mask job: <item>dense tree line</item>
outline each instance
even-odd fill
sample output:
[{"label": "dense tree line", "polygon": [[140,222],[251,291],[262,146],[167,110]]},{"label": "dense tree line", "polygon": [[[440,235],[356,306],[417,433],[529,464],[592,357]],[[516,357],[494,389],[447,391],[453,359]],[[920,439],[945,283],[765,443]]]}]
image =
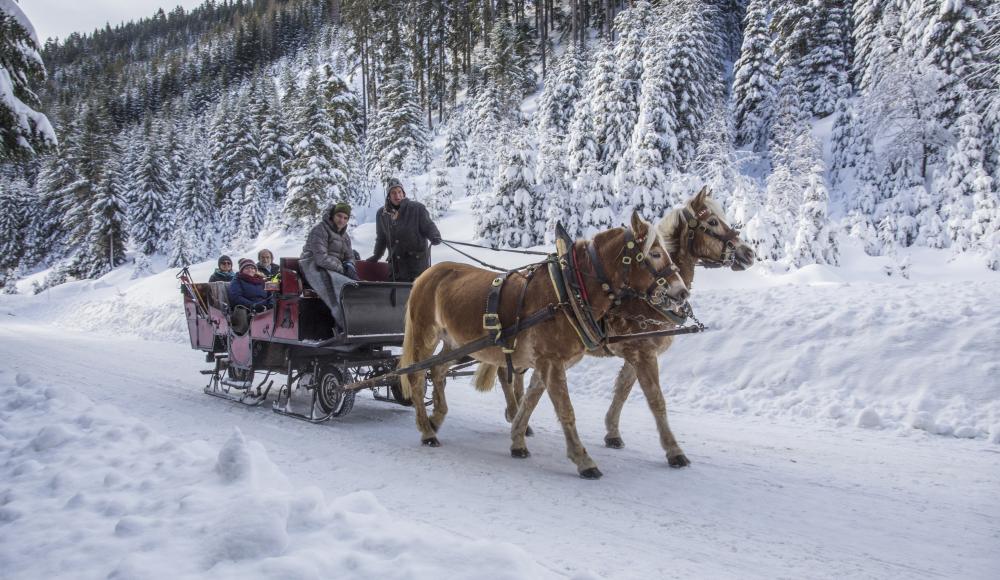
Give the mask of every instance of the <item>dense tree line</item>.
[{"label": "dense tree line", "polygon": [[166,254],[171,265],[187,264],[251,239],[262,229],[308,225],[329,202],[380,203],[380,182],[391,175],[430,175],[426,201],[440,215],[462,184],[473,197],[479,236],[495,244],[530,245],[545,242],[559,220],[577,236],[615,225],[632,207],[653,218],[708,182],[765,257],[797,265],[837,262],[841,235],[855,236],[875,255],[916,244],[987,253],[989,267],[1000,268],[998,196],[1000,149],[1000,18],[995,2],[942,0],[631,0],[280,0],[210,1],[189,12],[179,8],[144,20],[46,43],[41,53],[49,72],[36,100],[61,135],[58,151],[2,166],[0,237],[4,271],[56,265],[51,281],[102,275],[134,251],[140,271],[154,254]]}]

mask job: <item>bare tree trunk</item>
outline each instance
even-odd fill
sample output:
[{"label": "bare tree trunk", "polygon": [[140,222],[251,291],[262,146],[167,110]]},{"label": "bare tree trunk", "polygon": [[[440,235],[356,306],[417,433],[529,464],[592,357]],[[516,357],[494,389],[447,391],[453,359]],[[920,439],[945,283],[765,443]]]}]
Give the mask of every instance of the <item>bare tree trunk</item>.
[{"label": "bare tree trunk", "polygon": [[340,0],[331,0],[331,16],[332,22],[338,26],[342,25],[342,18],[341,5]]}]

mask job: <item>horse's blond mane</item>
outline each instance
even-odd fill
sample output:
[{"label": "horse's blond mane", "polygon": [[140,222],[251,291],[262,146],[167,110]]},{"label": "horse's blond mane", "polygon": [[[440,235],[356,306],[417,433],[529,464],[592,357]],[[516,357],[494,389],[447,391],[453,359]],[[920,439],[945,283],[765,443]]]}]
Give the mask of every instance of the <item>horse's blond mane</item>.
[{"label": "horse's blond mane", "polygon": [[674,253],[678,249],[677,234],[682,225],[682,212],[681,208],[675,208],[662,218],[656,226],[656,230],[661,239],[665,249],[670,253]]},{"label": "horse's blond mane", "polygon": [[[674,208],[659,221],[656,226],[656,230],[668,252],[673,253],[678,249],[677,235],[684,222],[683,221],[682,210],[686,208],[693,213],[695,213],[692,206],[694,199],[698,196],[694,196],[683,206]],[[707,196],[703,198],[704,205],[720,219],[723,219],[724,213],[721,205],[715,200]]]}]

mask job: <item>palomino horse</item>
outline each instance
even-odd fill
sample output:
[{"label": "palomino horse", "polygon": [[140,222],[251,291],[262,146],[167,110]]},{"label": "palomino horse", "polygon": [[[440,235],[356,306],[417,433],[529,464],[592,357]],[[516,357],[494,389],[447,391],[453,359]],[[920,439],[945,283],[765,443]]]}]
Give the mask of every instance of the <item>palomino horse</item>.
[{"label": "palomino horse", "polygon": [[[631,229],[618,228],[599,233],[592,242],[578,241],[573,245],[574,258],[587,265],[587,270],[608,273],[605,289],[598,278],[580,275],[591,313],[596,320],[603,320],[614,306],[613,295],[626,296],[623,304],[635,300],[663,304],[666,298],[678,302],[686,300],[688,292],[668,254],[651,224],[632,214]],[[399,365],[405,367],[432,355],[440,342],[444,341],[444,353],[484,336],[484,309],[488,291],[497,273],[463,264],[446,262],[434,265],[416,280],[409,295],[402,356]],[[538,395],[547,388],[565,434],[568,456],[576,465],[581,478],[597,479],[601,473],[581,442],[576,429],[573,409],[567,389],[565,370],[583,358],[585,348],[567,314],[557,313],[553,317],[518,334],[512,357],[514,368],[534,368],[533,385],[538,384]],[[541,275],[511,276],[500,299],[498,313],[505,328],[518,319],[560,302],[553,284],[543,270]],[[449,365],[443,364],[431,369],[434,409],[430,418],[423,405],[415,404],[416,420],[423,444],[435,447],[440,445],[436,435],[447,414],[444,375]],[[471,354],[493,372],[477,375],[476,389],[492,389],[498,366],[506,363],[501,347],[492,346]],[[423,400],[425,388],[424,372],[402,376],[403,396],[416,401]],[[523,437],[513,443],[511,453],[515,456],[528,456]]]},{"label": "palomino horse", "polygon": [[[739,232],[728,225],[721,207],[711,196],[706,186],[682,207],[667,213],[657,225],[657,230],[667,247],[671,257],[678,267],[686,285],[690,288],[693,282],[695,264],[700,263],[707,267],[728,267],[737,272],[751,267],[755,260],[755,253],[739,236]],[[673,337],[665,336],[624,342],[608,346],[605,352],[596,351],[588,353],[597,356],[617,356],[626,360],[616,379],[613,399],[605,418],[606,433],[605,440],[606,446],[617,449],[625,447],[619,429],[620,414],[634,384],[638,380],[650,407],[656,414],[662,408],[665,416],[665,405],[659,383],[658,355],[662,354],[672,345]],[[636,331],[634,322],[619,317],[608,320],[617,335]],[[672,459],[661,429],[661,442],[666,450],[670,465],[680,467],[690,463],[685,459]]]},{"label": "palomino horse", "polygon": [[[726,223],[720,206],[712,199],[706,187],[682,207],[671,211],[657,225],[658,232],[686,285],[691,288],[696,262],[711,267],[731,266],[733,270],[743,270],[753,264],[756,255],[739,237],[738,232]],[[638,380],[655,419],[662,447],[665,451],[670,467],[683,467],[690,464],[671,432],[667,419],[666,406],[659,380],[658,356],[671,347],[673,336],[637,339],[608,345],[586,352],[590,356],[623,358],[625,362],[616,380],[613,401],[605,419],[607,431],[605,442],[609,448],[624,448],[619,429],[620,413],[634,383]],[[646,331],[664,324],[673,324],[665,316],[641,303],[631,302],[611,312],[606,319],[609,327],[609,335],[622,335]],[[523,388],[523,375],[516,375],[513,386],[506,384],[504,373],[500,373],[501,385],[510,398],[522,401],[511,437],[518,439],[517,429],[524,429],[542,391],[537,390],[534,377],[526,395]]]}]

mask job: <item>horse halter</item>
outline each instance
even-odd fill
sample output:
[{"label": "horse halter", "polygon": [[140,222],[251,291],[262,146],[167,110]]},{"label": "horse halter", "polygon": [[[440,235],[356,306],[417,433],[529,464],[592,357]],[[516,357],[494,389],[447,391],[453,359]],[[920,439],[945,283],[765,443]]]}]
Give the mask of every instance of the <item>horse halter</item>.
[{"label": "horse halter", "polygon": [[[714,259],[698,256],[700,263],[703,267],[710,268],[732,267],[735,262],[735,254],[736,246],[734,241],[739,239],[739,231],[730,227],[706,207],[699,211],[696,215],[691,213],[685,206],[681,213],[688,227],[687,240],[689,253],[695,257],[694,240],[697,230],[701,230],[705,234],[723,243],[723,251],[720,259]],[[714,216],[725,226],[726,232],[721,235],[715,233],[706,224],[709,218]]]},{"label": "horse halter", "polygon": [[[604,270],[597,252],[596,242],[592,240],[587,243],[587,249],[594,274],[608,298],[615,306],[621,305],[622,300],[634,298],[644,301],[656,310],[662,312],[672,307],[674,300],[667,295],[666,291],[669,277],[675,277],[683,284],[678,268],[669,257],[668,253],[664,252],[668,259],[668,265],[657,271],[640,249],[646,237],[636,239],[631,228],[625,225],[624,229],[625,243],[621,260],[624,267],[624,282],[621,288],[615,290]],[[633,263],[643,265],[655,279],[643,294],[632,288],[628,282],[630,270]]]}]

